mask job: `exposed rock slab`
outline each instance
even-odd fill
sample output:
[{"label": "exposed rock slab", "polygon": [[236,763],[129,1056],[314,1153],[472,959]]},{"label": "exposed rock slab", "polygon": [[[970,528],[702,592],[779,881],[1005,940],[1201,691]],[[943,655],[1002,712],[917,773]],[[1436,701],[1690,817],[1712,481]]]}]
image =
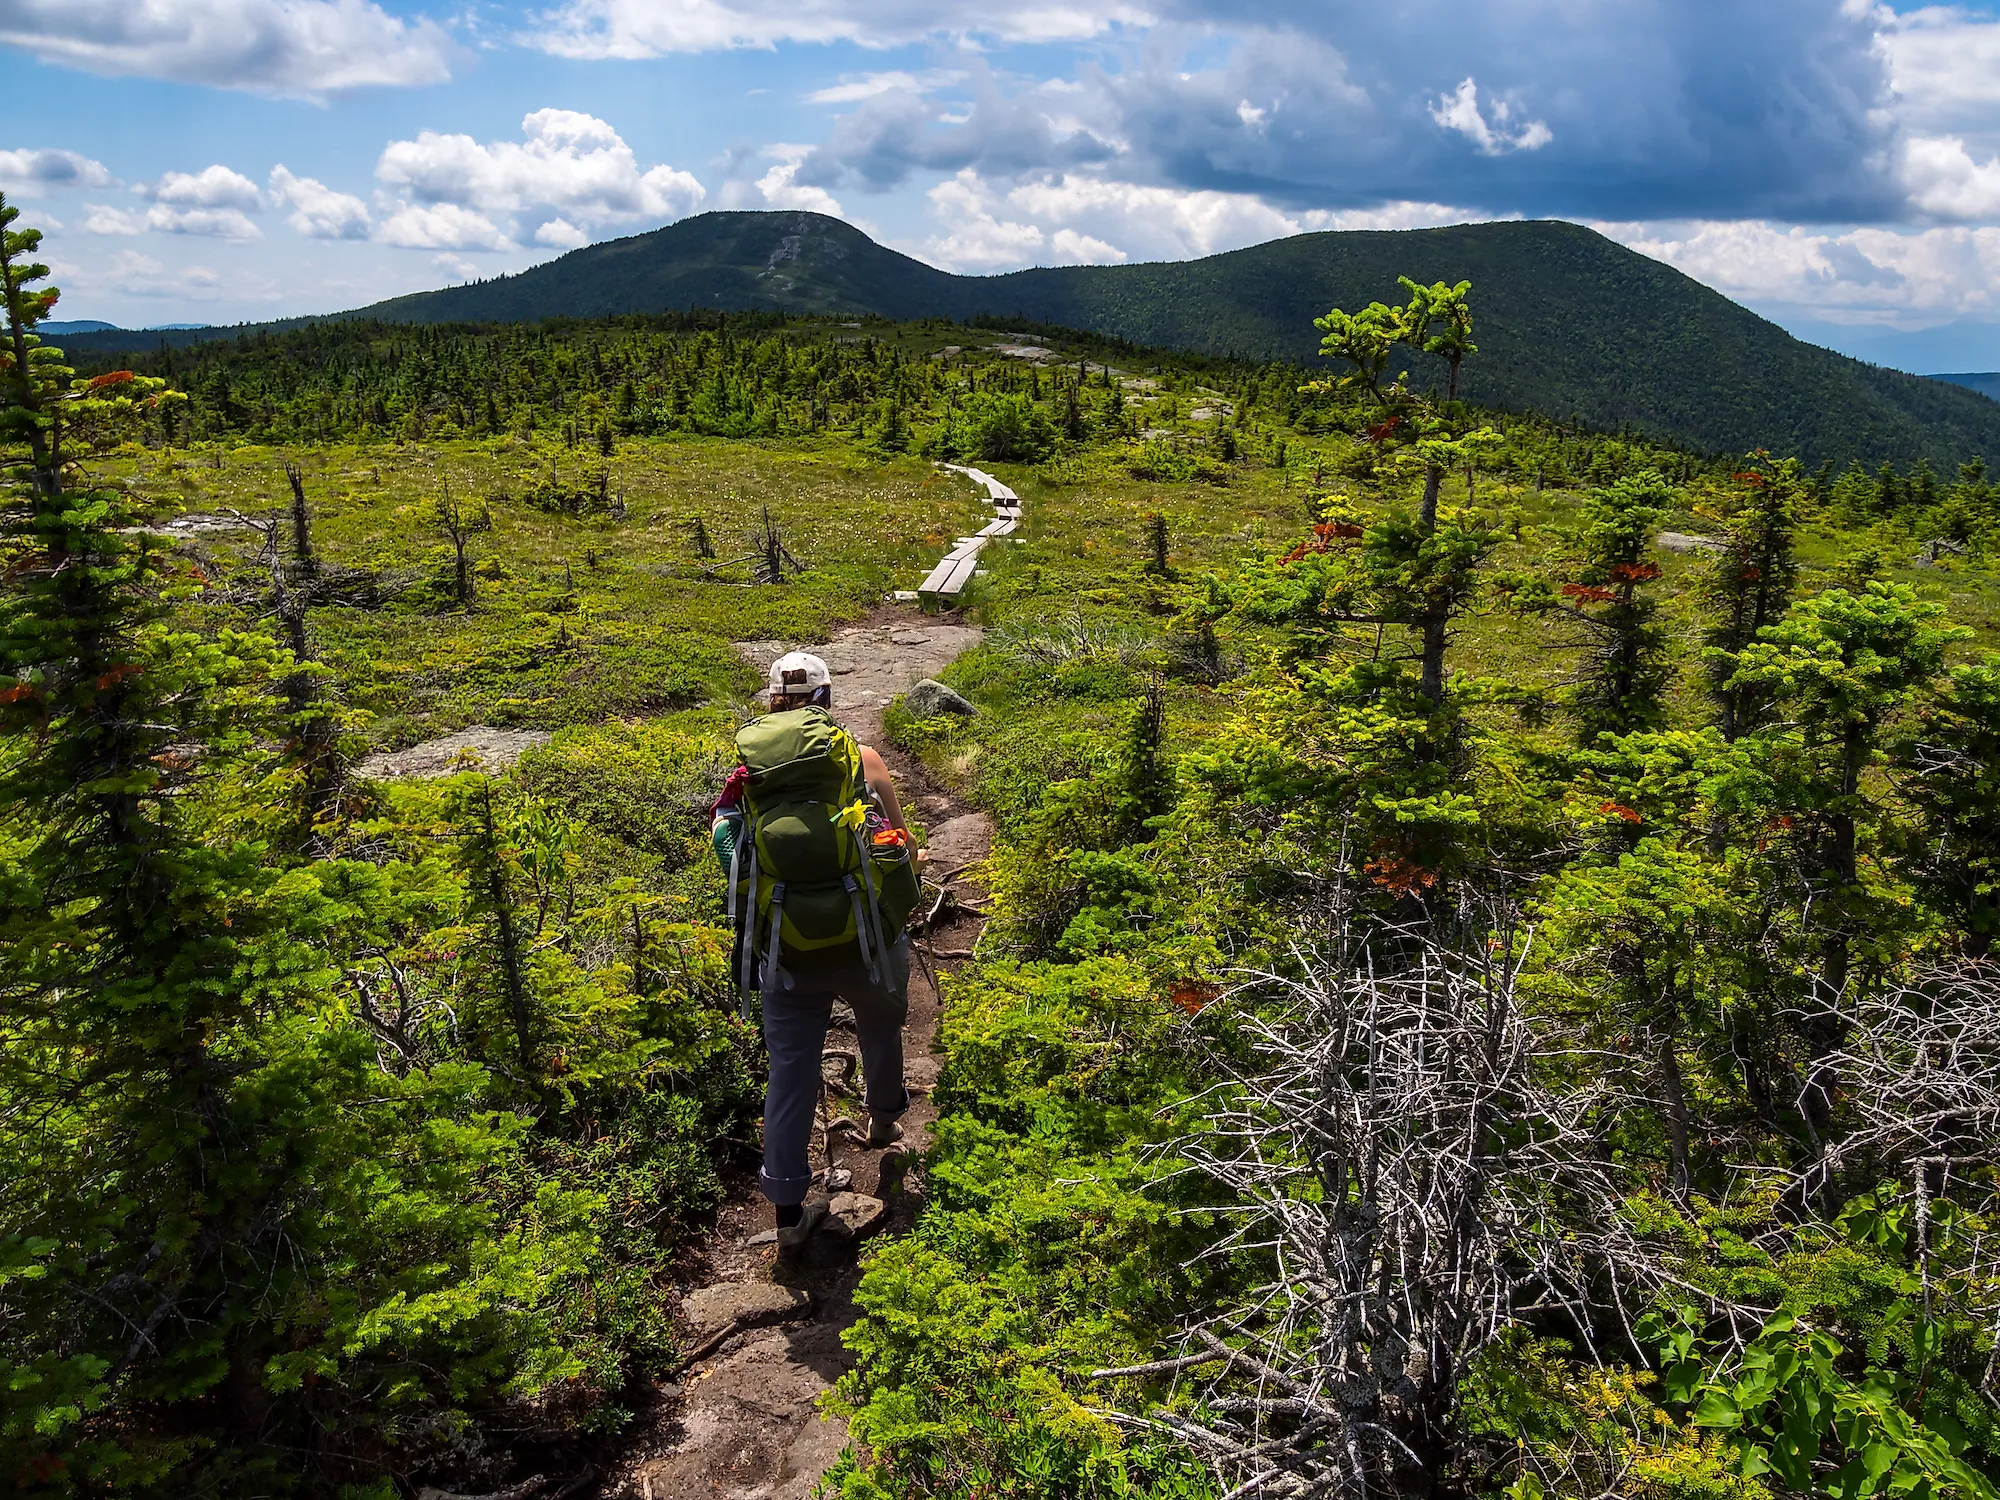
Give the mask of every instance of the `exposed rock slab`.
[{"label": "exposed rock slab", "polygon": [[1663,551],[1679,553],[1702,552],[1718,552],[1723,550],[1725,544],[1719,539],[1710,536],[1669,532],[1661,532],[1656,538],[1656,545]]},{"label": "exposed rock slab", "polygon": [[804,1319],[812,1314],[812,1298],[806,1290],[767,1282],[731,1282],[701,1288],[689,1294],[683,1301],[683,1312],[698,1343],[728,1330],[758,1328]]},{"label": "exposed rock slab", "polygon": [[548,731],[499,729],[486,726],[475,726],[398,751],[374,753],[362,759],[354,769],[366,779],[436,778],[472,769],[495,773],[510,769],[526,750],[548,742],[552,736]]},{"label": "exposed rock slab", "polygon": [[724,1358],[705,1363],[688,1381],[687,1404],[681,1419],[681,1439],[672,1452],[639,1467],[626,1494],[652,1495],[653,1500],[691,1500],[695,1497],[726,1497],[730,1500],[804,1500],[848,1441],[844,1422],[820,1417],[815,1403],[830,1383],[826,1375],[838,1353],[837,1332],[826,1340],[831,1346],[802,1358],[795,1341],[820,1331],[812,1326],[799,1330],[768,1329],[752,1333]]},{"label": "exposed rock slab", "polygon": [[928,830],[927,848],[930,854],[929,869],[941,872],[961,867],[985,859],[991,850],[994,829],[992,821],[985,813],[969,813],[948,820]]}]

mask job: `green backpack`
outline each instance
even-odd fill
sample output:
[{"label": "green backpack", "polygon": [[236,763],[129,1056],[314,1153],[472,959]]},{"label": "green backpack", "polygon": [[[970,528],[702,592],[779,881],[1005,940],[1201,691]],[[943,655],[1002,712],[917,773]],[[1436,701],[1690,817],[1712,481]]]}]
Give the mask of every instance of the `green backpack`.
[{"label": "green backpack", "polygon": [[906,845],[872,846],[868,826],[869,803],[858,743],[820,707],[768,714],[740,730],[736,742],[740,760],[749,773],[729,883],[729,912],[738,929],[741,982],[745,997],[754,986],[761,952],[782,984],[785,963],[843,961],[856,956],[878,981],[883,960],[918,900],[917,879]]}]

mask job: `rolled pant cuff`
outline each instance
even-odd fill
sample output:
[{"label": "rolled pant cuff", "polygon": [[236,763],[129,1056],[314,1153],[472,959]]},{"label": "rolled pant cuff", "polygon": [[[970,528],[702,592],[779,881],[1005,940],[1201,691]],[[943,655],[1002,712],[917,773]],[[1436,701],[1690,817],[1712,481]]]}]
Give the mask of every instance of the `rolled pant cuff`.
[{"label": "rolled pant cuff", "polygon": [[775,1178],[760,1170],[759,1179],[760,1190],[767,1200],[778,1206],[796,1205],[803,1203],[815,1179],[811,1176],[794,1179],[783,1179]]},{"label": "rolled pant cuff", "polygon": [[864,1106],[868,1114],[876,1118],[892,1120],[900,1118],[911,1106],[912,1101],[906,1089],[899,1103],[884,1105],[878,1104],[871,1100],[864,1100]]}]

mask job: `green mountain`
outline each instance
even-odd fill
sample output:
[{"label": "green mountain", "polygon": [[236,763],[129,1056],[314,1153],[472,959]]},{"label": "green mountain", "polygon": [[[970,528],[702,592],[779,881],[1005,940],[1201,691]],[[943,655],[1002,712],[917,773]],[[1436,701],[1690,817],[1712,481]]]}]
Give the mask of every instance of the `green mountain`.
[{"label": "green mountain", "polygon": [[[1397,277],[1474,282],[1480,356],[1469,364],[1463,392],[1471,401],[1623,428],[1716,452],[1767,448],[1817,461],[1953,465],[1978,453],[2000,458],[2000,405],[1959,386],[1866,364],[1806,343],[1688,277],[1583,227],[1556,221],[1496,223],[1427,230],[1312,233],[1187,262],[1036,269],[989,277],[954,276],[880,245],[845,222],[813,213],[713,213],[633,237],[586,247],[517,275],[393,299],[343,315],[412,323],[497,322],[710,308],[763,308],[901,319],[980,316],[1077,328],[1153,346],[1315,363],[1314,316],[1398,295]],[[111,350],[119,336],[103,334],[73,341]]]}]

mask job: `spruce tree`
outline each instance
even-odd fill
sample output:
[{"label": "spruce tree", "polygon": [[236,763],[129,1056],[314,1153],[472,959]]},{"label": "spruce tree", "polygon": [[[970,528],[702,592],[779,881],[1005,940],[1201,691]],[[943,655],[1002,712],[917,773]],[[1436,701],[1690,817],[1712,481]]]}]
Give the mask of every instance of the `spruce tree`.
[{"label": "spruce tree", "polygon": [[1857,991],[1875,984],[1905,936],[1910,915],[1862,855],[1893,846],[1890,813],[1870,775],[1881,762],[1891,725],[1930,685],[1944,664],[1946,646],[1970,632],[1942,624],[1943,608],[1923,601],[1908,586],[1873,581],[1857,592],[1835,587],[1799,602],[1735,656],[1729,688],[1747,687],[1767,696],[1776,711],[1755,736],[1757,762],[1771,781],[1770,823],[1781,835],[1766,841],[1771,877],[1794,911],[1796,956],[1804,998],[1802,1029],[1810,1057],[1800,1104],[1815,1143],[1828,1139],[1834,1101],[1823,1062],[1843,1041],[1841,1011]]},{"label": "spruce tree", "polygon": [[1731,742],[1757,725],[1768,696],[1762,684],[1736,678],[1736,655],[1778,621],[1788,607],[1798,570],[1794,547],[1803,488],[1796,460],[1773,461],[1760,453],[1751,468],[1736,476],[1743,488],[1735,509],[1725,518],[1725,545],[1703,585],[1712,613],[1712,623],[1703,640],[1721,731]]},{"label": "spruce tree", "polygon": [[1989,958],[2000,935],[2000,655],[1988,653],[1982,660],[1953,668],[1944,684],[1898,733],[1894,757],[1898,785],[1919,816],[1908,838],[1909,865],[1916,888],[1945,924],[1944,943],[1975,959]]},{"label": "spruce tree", "polygon": [[1652,560],[1654,531],[1673,495],[1657,472],[1645,471],[1585,495],[1577,522],[1563,532],[1564,553],[1560,591],[1536,596],[1531,607],[1571,621],[1581,634],[1588,659],[1575,680],[1571,698],[1581,744],[1592,745],[1599,736],[1657,727],[1663,714],[1662,696],[1668,672],[1665,635],[1657,620],[1657,606],[1647,586],[1659,578],[1661,569]]},{"label": "spruce tree", "polygon": [[1416,514],[1393,513],[1368,529],[1357,559],[1375,606],[1348,616],[1358,621],[1405,626],[1418,637],[1419,691],[1433,707],[1444,704],[1446,655],[1452,621],[1471,601],[1476,570],[1497,542],[1497,535],[1470,513],[1440,515],[1440,497],[1444,474],[1500,441],[1490,428],[1460,433],[1453,418],[1411,388],[1407,374],[1390,375],[1390,361],[1403,349],[1440,354],[1450,362],[1454,387],[1460,360],[1477,349],[1470,342],[1469,284],[1424,286],[1401,277],[1410,299],[1402,308],[1375,303],[1353,315],[1336,308],[1315,323],[1323,331],[1321,353],[1350,367],[1339,385],[1360,388],[1371,408],[1366,436],[1378,451],[1380,466],[1392,480],[1412,470],[1422,481]]}]

